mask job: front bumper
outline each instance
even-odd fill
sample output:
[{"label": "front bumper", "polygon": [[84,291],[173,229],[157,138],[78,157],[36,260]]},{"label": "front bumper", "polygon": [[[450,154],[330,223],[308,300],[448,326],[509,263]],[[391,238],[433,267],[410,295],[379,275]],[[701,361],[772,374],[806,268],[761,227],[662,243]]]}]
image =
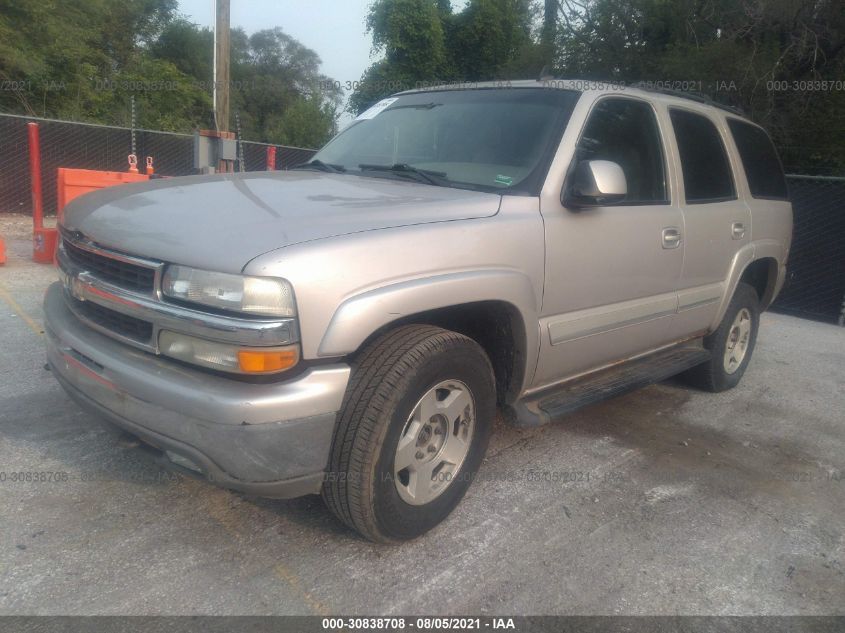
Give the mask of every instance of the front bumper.
[{"label": "front bumper", "polygon": [[340,408],[350,373],[348,365],[336,364],[312,368],[285,382],[262,384],[242,382],[199,371],[116,342],[81,323],[66,305],[61,284],[54,283],[48,290],[44,302],[48,362],[60,384],[82,408],[103,417],[161,451],[177,467],[199,472],[218,485],[262,496],[284,498],[319,492],[328,458],[337,412]]}]

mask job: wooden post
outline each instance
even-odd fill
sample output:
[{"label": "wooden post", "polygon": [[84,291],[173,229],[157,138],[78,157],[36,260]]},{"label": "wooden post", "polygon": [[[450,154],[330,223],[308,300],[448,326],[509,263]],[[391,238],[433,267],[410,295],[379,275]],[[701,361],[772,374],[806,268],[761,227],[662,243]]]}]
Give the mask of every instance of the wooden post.
[{"label": "wooden post", "polygon": [[216,62],[215,89],[215,106],[217,132],[229,132],[229,100],[230,78],[230,0],[216,0],[216,41],[215,58]]},{"label": "wooden post", "polygon": [[544,63],[551,70],[554,65],[554,57],[557,19],[559,5],[557,0],[545,0],[544,5],[544,11],[543,26],[541,36],[541,49]]}]

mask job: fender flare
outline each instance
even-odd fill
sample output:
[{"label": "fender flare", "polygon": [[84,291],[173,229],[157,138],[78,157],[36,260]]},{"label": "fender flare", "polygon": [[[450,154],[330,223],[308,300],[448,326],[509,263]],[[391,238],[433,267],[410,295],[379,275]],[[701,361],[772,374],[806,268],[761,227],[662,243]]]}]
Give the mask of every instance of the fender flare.
[{"label": "fender flare", "polygon": [[510,304],[523,320],[525,336],[525,374],[522,378],[524,385],[530,380],[536,367],[540,344],[538,324],[539,300],[529,278],[521,272],[510,269],[471,270],[401,281],[360,293],[344,300],[334,313],[318,348],[318,357],[339,357],[355,352],[373,333],[397,320],[433,310],[486,301],[495,301]]},{"label": "fender flare", "polygon": [[751,242],[743,246],[735,255],[731,263],[725,285],[725,291],[718,309],[710,326],[710,331],[716,330],[722,320],[739,282],[746,270],[754,261],[765,258],[774,259],[778,264],[778,278],[775,283],[774,296],[783,282],[784,272],[784,267],[782,263],[783,255],[783,244],[775,240],[766,239]]}]

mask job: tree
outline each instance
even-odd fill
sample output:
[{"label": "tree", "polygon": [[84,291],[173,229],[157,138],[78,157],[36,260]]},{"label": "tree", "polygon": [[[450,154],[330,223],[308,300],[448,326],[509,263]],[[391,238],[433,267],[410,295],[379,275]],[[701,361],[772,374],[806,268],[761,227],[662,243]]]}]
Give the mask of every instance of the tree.
[{"label": "tree", "polygon": [[150,52],[153,57],[169,61],[187,76],[206,82],[211,81],[213,70],[213,32],[207,28],[200,28],[183,18],[178,18],[166,25],[159,36],[150,46]]},{"label": "tree", "polygon": [[232,32],[232,111],[239,113],[244,137],[278,143],[292,143],[302,146],[321,146],[335,133],[340,96],[332,81],[319,72],[320,56],[278,28],[259,31],[249,36],[239,29]]},{"label": "tree", "polygon": [[64,2],[44,2],[40,0],[0,0],[0,79],[16,89],[0,92],[0,106],[3,110],[45,116],[71,116],[92,120],[86,113],[90,103],[100,106],[110,98],[102,92],[121,71],[137,61],[138,51],[156,38],[175,11],[176,0],[140,0],[128,3],[115,0],[98,0],[84,3]]},{"label": "tree", "polygon": [[384,53],[384,58],[369,67],[350,98],[348,107],[352,112],[359,113],[385,95],[413,87],[417,81],[442,79],[453,75],[447,63],[447,52],[444,27],[444,16],[451,16],[451,7],[448,0],[376,0],[372,5],[366,21],[367,30],[373,35],[373,51]]},{"label": "tree", "polygon": [[531,44],[531,15],[529,2],[519,0],[471,0],[464,10],[453,17],[454,27],[449,47],[452,65],[456,69],[458,78],[462,81],[476,81],[502,78],[501,72],[518,57],[524,46]]},{"label": "tree", "polygon": [[[137,126],[183,132],[212,127],[211,109],[213,34],[176,15],[176,0],[90,0],[86,2],[46,2],[42,0],[0,0],[0,80],[13,89],[0,91],[0,111],[127,126],[131,123],[130,104],[134,97]],[[339,93],[321,73],[319,56],[279,29],[268,29],[249,36],[236,28],[232,33],[232,110],[241,113],[243,138],[319,146],[335,132]]]},{"label": "tree", "polygon": [[374,50],[384,52],[386,61],[400,72],[411,72],[425,78],[432,78],[443,72],[447,54],[442,21],[443,12],[447,10],[448,4],[439,4],[431,0],[376,0],[371,7],[366,23],[368,31],[372,33]]},{"label": "tree", "polygon": [[530,0],[470,0],[461,12],[454,13],[449,0],[375,0],[367,19],[367,29],[372,34],[374,51],[383,53],[383,58],[366,70],[358,88],[351,95],[348,108],[357,114],[382,97],[400,90],[411,88],[422,82],[476,81],[503,77],[507,74],[520,73],[530,66],[535,76],[542,64],[532,34],[534,15]]}]

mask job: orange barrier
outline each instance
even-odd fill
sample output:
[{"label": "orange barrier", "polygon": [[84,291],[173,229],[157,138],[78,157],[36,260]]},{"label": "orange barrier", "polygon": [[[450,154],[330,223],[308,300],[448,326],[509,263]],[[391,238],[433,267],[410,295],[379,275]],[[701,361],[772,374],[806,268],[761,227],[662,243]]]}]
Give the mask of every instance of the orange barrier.
[{"label": "orange barrier", "polygon": [[5,264],[6,260],[5,245],[5,243],[1,235],[0,237],[0,265]]},{"label": "orange barrier", "polygon": [[[57,168],[57,219],[61,220],[64,207],[72,200],[86,193],[107,187],[130,182],[144,181],[149,179],[148,175],[136,173],[131,173],[64,168]],[[58,240],[58,234],[57,229],[35,225],[33,237],[34,250],[33,259],[39,263],[53,263]]]},{"label": "orange barrier", "polygon": [[57,217],[61,220],[64,207],[72,200],[86,193],[115,185],[148,180],[150,176],[145,174],[109,171],[90,170],[70,168],[57,168]]},{"label": "orange barrier", "polygon": [[[63,210],[67,203],[79,196],[92,191],[124,183],[149,180],[153,172],[152,157],[146,157],[147,174],[138,174],[137,157],[131,153],[128,157],[130,173],[64,168],[57,168],[57,220],[62,220]],[[28,137],[32,198],[33,220],[33,260],[39,263],[53,263],[58,241],[58,232],[56,228],[44,227],[41,179],[40,140],[38,122],[28,122]],[[0,264],[5,263],[5,247],[0,237]]]}]

